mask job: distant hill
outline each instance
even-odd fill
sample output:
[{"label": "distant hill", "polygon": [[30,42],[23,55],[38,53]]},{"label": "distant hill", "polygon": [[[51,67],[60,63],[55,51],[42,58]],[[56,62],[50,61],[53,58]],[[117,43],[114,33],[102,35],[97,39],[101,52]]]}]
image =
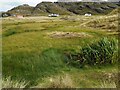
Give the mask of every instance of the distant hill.
[{"label": "distant hill", "polygon": [[83,15],[86,13],[90,13],[95,15],[98,14],[108,14],[112,11],[120,6],[120,3],[118,2],[53,2],[55,3],[49,2],[42,2],[38,4],[34,7],[27,5],[28,4],[21,5],[12,9],[8,11],[8,13],[13,14],[19,14],[27,16],[30,15],[47,15],[51,13],[56,13],[62,15],[66,15],[70,14],[68,15],[72,14]]},{"label": "distant hill", "polygon": [[76,14],[82,15],[86,13],[97,14],[107,14],[113,10],[114,9],[118,7],[119,6],[118,3],[112,3],[108,2],[110,3],[106,2],[76,2],[72,3],[72,2],[67,3],[59,2],[60,3],[55,3],[62,7],[66,9],[71,12],[72,12]]},{"label": "distant hill", "polygon": [[8,11],[8,13],[13,14],[19,14],[27,16],[28,15],[32,15],[32,10],[33,12],[34,7],[28,5],[28,4],[24,4],[17,7],[14,7],[14,8]]},{"label": "distant hill", "polygon": [[37,4],[35,8],[34,6],[33,15],[38,15],[52,13],[57,13],[63,15],[69,14],[73,13],[68,11],[68,10],[65,9],[67,8],[64,8],[55,3],[49,2],[44,2]]}]

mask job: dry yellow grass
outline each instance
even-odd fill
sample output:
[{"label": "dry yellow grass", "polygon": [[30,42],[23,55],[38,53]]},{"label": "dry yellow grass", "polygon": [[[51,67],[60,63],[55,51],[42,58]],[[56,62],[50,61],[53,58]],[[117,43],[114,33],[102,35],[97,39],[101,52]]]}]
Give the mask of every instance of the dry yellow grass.
[{"label": "dry yellow grass", "polygon": [[2,88],[24,88],[30,83],[28,83],[23,80],[12,80],[12,78],[10,77],[6,78],[3,78],[2,83]]},{"label": "dry yellow grass", "polygon": [[[39,83],[36,87],[35,85],[35,88],[75,88],[74,82],[73,81],[70,75],[69,74],[65,74],[63,75],[59,75],[46,78],[45,78],[43,83]],[[34,87],[33,86],[33,88],[34,88]]]}]

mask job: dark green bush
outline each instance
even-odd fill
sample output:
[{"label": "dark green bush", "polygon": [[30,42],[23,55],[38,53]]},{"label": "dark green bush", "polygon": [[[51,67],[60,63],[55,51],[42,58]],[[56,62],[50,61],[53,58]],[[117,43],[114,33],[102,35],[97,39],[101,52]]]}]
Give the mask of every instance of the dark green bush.
[{"label": "dark green bush", "polygon": [[72,61],[74,62],[78,61],[79,65],[81,66],[88,65],[92,65],[90,66],[95,65],[102,65],[109,64],[113,64],[117,62],[118,48],[118,41],[114,38],[115,39],[102,38],[101,40],[97,42],[90,45],[88,45],[82,48],[80,52],[81,53],[79,53],[75,55],[71,55],[72,57]]}]

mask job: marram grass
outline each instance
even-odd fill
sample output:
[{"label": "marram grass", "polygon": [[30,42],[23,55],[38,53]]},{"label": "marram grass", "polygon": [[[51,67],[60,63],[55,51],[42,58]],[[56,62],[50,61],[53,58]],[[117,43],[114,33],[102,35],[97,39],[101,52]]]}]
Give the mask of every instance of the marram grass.
[{"label": "marram grass", "polygon": [[3,78],[2,83],[2,88],[25,88],[28,84],[30,82],[27,82],[23,80],[12,80],[12,78],[10,77],[6,77],[8,78]]}]

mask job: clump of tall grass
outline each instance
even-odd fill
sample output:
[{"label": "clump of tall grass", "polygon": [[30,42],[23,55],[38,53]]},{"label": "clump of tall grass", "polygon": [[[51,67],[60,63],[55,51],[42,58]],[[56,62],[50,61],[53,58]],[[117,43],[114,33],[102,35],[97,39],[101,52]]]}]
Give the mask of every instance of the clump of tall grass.
[{"label": "clump of tall grass", "polygon": [[59,76],[52,79],[52,77],[50,81],[51,81],[50,85],[48,86],[51,88],[72,88],[73,87],[73,83],[71,77],[68,75],[64,75],[66,76],[61,77],[63,76]]},{"label": "clump of tall grass", "polygon": [[[70,75],[66,74],[67,75],[60,75],[47,78],[45,78],[43,83],[39,83],[36,87],[35,85],[35,88],[73,88],[74,87],[73,82],[73,80],[72,80]],[[34,87],[33,86],[33,88],[34,88]]]},{"label": "clump of tall grass", "polygon": [[87,64],[90,65],[100,65],[111,64],[115,64],[117,62],[118,50],[118,40],[114,38],[113,39],[103,38],[101,40],[95,43],[88,45],[84,47],[79,51],[81,52],[76,55],[71,55],[72,57],[72,61],[75,62],[81,66],[83,66]]},{"label": "clump of tall grass", "polygon": [[101,82],[100,85],[97,86],[97,88],[117,88],[117,86],[115,82],[109,82],[103,81],[105,82]]},{"label": "clump of tall grass", "polygon": [[2,83],[2,88],[25,88],[28,84],[26,81],[22,80],[12,80],[12,78],[10,77],[6,78],[3,78]]},{"label": "clump of tall grass", "polygon": [[[2,56],[4,57],[3,64],[3,68],[4,76],[10,75],[16,79],[22,78],[26,81],[30,81],[30,82],[28,86],[29,88],[29,86],[33,86],[38,84],[38,82],[36,81],[38,78],[41,79],[44,77],[51,76],[49,75],[58,73],[65,68],[67,67],[65,67],[64,58],[65,60],[64,56],[59,49],[58,49],[51,48],[46,50],[41,53],[27,52],[22,52],[6,55]],[[11,58],[8,58],[9,57]]]}]

